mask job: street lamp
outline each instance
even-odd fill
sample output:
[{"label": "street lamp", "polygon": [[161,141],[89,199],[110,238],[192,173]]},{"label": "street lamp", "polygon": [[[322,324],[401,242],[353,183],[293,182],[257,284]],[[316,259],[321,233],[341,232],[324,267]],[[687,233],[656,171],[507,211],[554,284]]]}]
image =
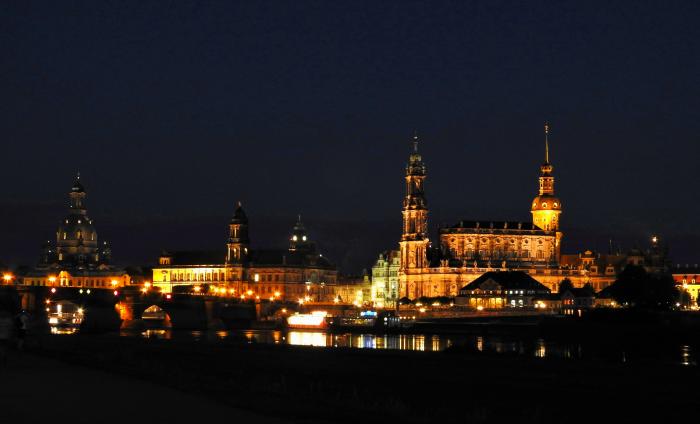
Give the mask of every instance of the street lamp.
[{"label": "street lamp", "polygon": [[3,279],[6,284],[8,284],[13,280],[14,276],[10,273],[6,273],[3,275]]}]

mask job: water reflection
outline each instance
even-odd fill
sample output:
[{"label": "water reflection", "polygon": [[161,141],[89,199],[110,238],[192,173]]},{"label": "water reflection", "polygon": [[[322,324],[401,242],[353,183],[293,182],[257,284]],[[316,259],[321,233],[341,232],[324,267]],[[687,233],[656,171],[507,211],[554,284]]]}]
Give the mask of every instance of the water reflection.
[{"label": "water reflection", "polygon": [[534,353],[535,357],[544,358],[546,357],[546,346],[544,340],[540,338],[540,339],[537,340],[537,346]]},{"label": "water reflection", "polygon": [[67,335],[76,334],[78,331],[78,327],[69,327],[51,326],[50,329],[50,334]]},{"label": "water reflection", "polygon": [[[553,358],[577,360],[584,359],[603,359],[620,362],[626,362],[643,358],[671,362],[688,366],[697,366],[694,349],[688,345],[669,345],[667,350],[648,352],[644,349],[633,349],[572,341],[548,340],[542,337],[493,335],[448,335],[426,334],[335,334],[317,331],[242,330],[236,331],[175,331],[168,329],[151,329],[139,332],[121,331],[121,336],[166,339],[189,340],[215,342],[286,344],[303,346],[372,349],[383,349],[439,352],[449,348],[475,354],[526,356],[538,358]],[[65,329],[52,328],[53,334],[64,334]]]},{"label": "water reflection", "polygon": [[325,347],[329,345],[328,336],[323,332],[315,332],[293,331],[288,332],[288,344],[292,345],[313,346]]},{"label": "water reflection", "polygon": [[697,363],[692,359],[691,352],[691,347],[687,345],[682,345],[681,348],[681,364],[686,366],[691,365],[697,365]]}]

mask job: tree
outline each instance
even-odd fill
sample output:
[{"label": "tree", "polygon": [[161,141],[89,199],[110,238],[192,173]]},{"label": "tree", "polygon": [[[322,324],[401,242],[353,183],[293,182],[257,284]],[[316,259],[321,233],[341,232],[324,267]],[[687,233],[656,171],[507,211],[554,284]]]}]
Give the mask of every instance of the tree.
[{"label": "tree", "polygon": [[634,265],[628,265],[620,274],[614,283],[605,290],[606,294],[610,294],[617,302],[621,304],[639,308],[660,309],[667,309],[673,306],[679,299],[679,293],[671,276],[665,274],[659,275],[649,275],[643,267]]},{"label": "tree", "polygon": [[690,293],[686,290],[680,290],[679,302],[682,306],[687,308],[691,306],[692,300]]},{"label": "tree", "polygon": [[567,278],[565,278],[560,282],[559,289],[558,293],[561,294],[568,290],[574,289],[573,288],[573,284],[571,280]]}]

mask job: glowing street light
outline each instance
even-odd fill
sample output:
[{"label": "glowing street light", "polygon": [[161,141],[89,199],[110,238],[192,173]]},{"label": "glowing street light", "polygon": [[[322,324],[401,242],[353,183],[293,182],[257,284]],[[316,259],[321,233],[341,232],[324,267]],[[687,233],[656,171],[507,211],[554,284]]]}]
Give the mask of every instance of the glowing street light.
[{"label": "glowing street light", "polygon": [[13,280],[14,276],[10,273],[5,273],[3,276],[3,281],[4,279],[5,283],[8,283]]},{"label": "glowing street light", "polygon": [[116,280],[111,280],[111,284],[114,288],[115,287],[118,285],[118,281]]},{"label": "glowing street light", "polygon": [[199,293],[201,290],[201,286],[197,286],[199,285],[195,286],[193,287],[195,288],[193,288],[196,293]]}]

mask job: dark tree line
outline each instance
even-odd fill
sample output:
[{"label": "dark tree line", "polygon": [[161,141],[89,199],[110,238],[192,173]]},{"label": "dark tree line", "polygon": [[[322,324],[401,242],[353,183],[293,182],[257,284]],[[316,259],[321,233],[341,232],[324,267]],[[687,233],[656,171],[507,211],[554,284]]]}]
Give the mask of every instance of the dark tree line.
[{"label": "dark tree line", "polygon": [[677,302],[681,302],[681,294],[677,288],[673,279],[669,274],[649,274],[643,267],[634,265],[628,265],[620,274],[614,283],[610,286],[603,290],[602,294],[609,295],[618,303],[632,307],[650,309],[671,309]]}]

